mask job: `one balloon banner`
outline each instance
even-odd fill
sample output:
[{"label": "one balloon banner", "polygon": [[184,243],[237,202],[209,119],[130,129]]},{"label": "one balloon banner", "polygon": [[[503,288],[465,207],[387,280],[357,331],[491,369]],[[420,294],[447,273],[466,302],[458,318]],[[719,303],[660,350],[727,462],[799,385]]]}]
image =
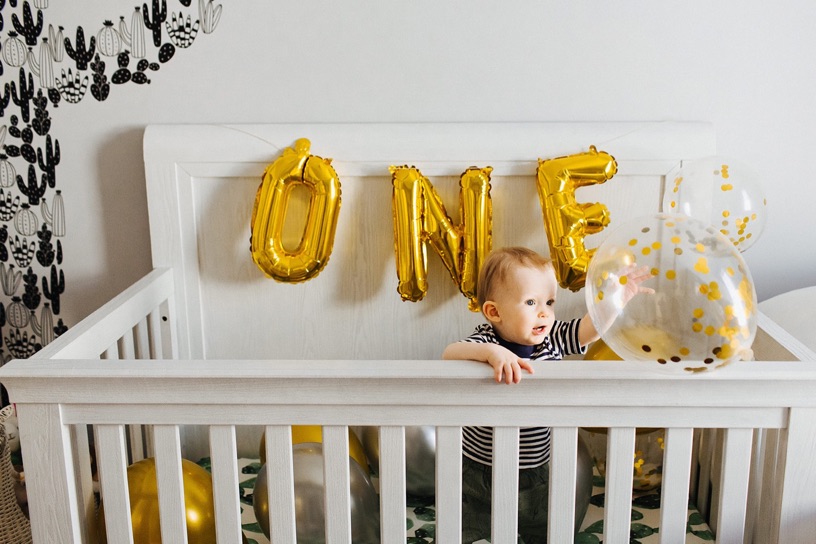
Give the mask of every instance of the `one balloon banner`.
[{"label": "one balloon banner", "polygon": [[539,161],[537,172],[537,185],[550,251],[559,285],[576,292],[585,285],[587,269],[595,250],[586,248],[584,238],[601,230],[609,224],[609,210],[601,203],[578,203],[574,191],[582,186],[603,183],[613,177],[617,171],[617,163],[612,156],[591,146],[589,152]]},{"label": "one balloon banner", "polygon": [[470,167],[460,177],[459,209],[460,213],[460,224],[455,224],[450,218],[440,197],[431,183],[415,166],[391,166],[393,197],[392,202],[398,290],[403,300],[416,302],[422,299],[427,291],[427,263],[426,242],[430,245],[439,256],[460,290],[469,300],[470,309],[477,312],[476,291],[477,276],[482,263],[491,249],[492,239],[492,202],[490,194],[490,181],[491,167]]},{"label": "one balloon banner", "polygon": [[[325,267],[332,252],[341,198],[341,187],[339,178],[331,165],[331,159],[325,159],[309,154],[310,142],[304,138],[296,141],[294,148],[286,148],[280,157],[267,167],[256,196],[252,214],[250,248],[253,260],[267,276],[281,282],[301,282],[313,278]],[[284,247],[284,229],[293,191],[297,187],[306,187],[311,195],[300,243],[294,248]]]}]

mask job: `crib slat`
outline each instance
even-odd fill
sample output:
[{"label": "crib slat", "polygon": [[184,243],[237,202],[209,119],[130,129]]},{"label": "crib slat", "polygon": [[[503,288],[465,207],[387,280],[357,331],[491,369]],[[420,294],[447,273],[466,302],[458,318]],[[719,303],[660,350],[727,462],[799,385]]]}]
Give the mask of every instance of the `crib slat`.
[{"label": "crib slat", "polygon": [[750,470],[751,446],[753,438],[753,429],[726,429],[724,438],[723,451],[723,463],[720,484],[721,493],[718,508],[718,542],[725,544],[742,544],[744,540],[744,534],[748,489],[748,478]]},{"label": "crib slat", "polygon": [[575,499],[577,472],[577,439],[578,429],[574,427],[553,427],[551,431],[551,444],[549,508],[548,542],[571,542],[574,537],[575,529]]},{"label": "crib slat", "polygon": [[778,534],[779,528],[778,524],[780,511],[780,504],[782,473],[778,462],[779,448],[781,441],[781,432],[777,429],[766,429],[763,450],[762,485],[761,494],[763,498],[765,507],[759,509],[758,516],[755,523],[758,532],[755,536],[755,542],[772,542],[771,535]]},{"label": "crib slat", "polygon": [[[31,526],[34,542],[68,542],[77,543],[84,542],[76,496],[72,495],[71,487],[74,478],[71,451],[70,436],[60,417],[60,408],[56,405],[28,404],[17,404],[20,440],[25,453],[25,467],[28,495],[33,499],[47,496],[49,500],[29,500]],[[26,449],[29,444],[36,444],[36,448]]]},{"label": "crib slat", "polygon": [[187,543],[186,511],[184,497],[179,430],[177,425],[155,425],[154,429],[155,447],[155,458],[162,542]]},{"label": "crib slat", "polygon": [[141,359],[150,359],[150,354],[147,318],[145,317],[134,326],[134,331],[136,354],[136,358]]},{"label": "crib slat", "polygon": [[135,359],[135,351],[133,335],[133,331],[131,330],[125,334],[118,340],[119,358],[124,360]]},{"label": "crib slat", "polygon": [[84,539],[86,534],[96,534],[96,505],[94,495],[90,454],[90,446],[87,425],[79,424],[69,426],[71,449],[74,455],[74,471],[76,483],[78,506],[80,510],[80,514],[86,523],[81,527]]},{"label": "crib slat", "polygon": [[660,542],[664,544],[684,541],[686,532],[690,473],[694,430],[690,428],[668,428],[665,432],[661,503]]},{"label": "crib slat", "polygon": [[495,427],[494,431],[492,481],[492,522],[491,543],[496,544],[516,544],[518,527],[518,505],[519,427]]},{"label": "crib slat", "polygon": [[276,544],[296,544],[296,532],[294,492],[293,457],[291,427],[287,425],[265,426],[265,432],[266,462],[269,510],[270,541]]},{"label": "crib slat", "polygon": [[324,498],[326,530],[326,544],[351,544],[351,531],[350,514],[351,510],[348,426],[323,426],[324,489],[325,493]]},{"label": "crib slat", "polygon": [[635,438],[635,428],[609,428],[608,439],[604,517],[604,544],[628,544],[630,537],[630,527],[633,475],[632,461],[634,452]]},{"label": "crib slat", "polygon": [[[162,357],[166,359],[174,360],[180,358],[181,354],[178,340],[173,327],[178,321],[176,316],[175,297],[171,297],[160,304],[161,322],[161,328],[160,341]],[[189,350],[185,350],[184,356],[191,357]]]},{"label": "crib slat", "polygon": [[437,427],[436,470],[436,500],[437,516],[436,541],[457,544],[461,543],[462,527],[462,457],[461,446],[462,434],[461,427]]},{"label": "crib slat", "polygon": [[216,536],[218,544],[230,544],[241,541],[242,537],[241,520],[241,508],[237,491],[239,487],[237,444],[234,425],[214,425],[209,428],[214,503],[215,513],[217,521],[216,528]]},{"label": "crib slat", "polygon": [[379,473],[381,520],[381,538],[384,543],[398,543],[405,540],[406,487],[405,478],[406,471],[405,462],[405,440],[404,427],[398,426],[384,426],[379,428]]},{"label": "crib slat", "polygon": [[105,519],[107,539],[109,544],[133,544],[133,540],[127,477],[127,461],[124,425],[96,425],[96,436],[99,441],[97,448],[99,454],[98,465],[103,504],[105,509]]},{"label": "crib slat", "polygon": [[781,473],[780,506],[779,517],[780,521],[779,542],[789,543],[812,542],[816,529],[816,518],[813,514],[816,510],[816,495],[813,491],[816,484],[813,467],[813,453],[816,442],[816,408],[806,407],[794,407],[790,409],[789,426],[787,430],[783,458],[779,461],[785,471]]},{"label": "crib slat", "polygon": [[148,314],[147,318],[149,342],[149,358],[155,360],[163,358],[162,347],[161,320],[159,309],[158,308],[153,310]]}]

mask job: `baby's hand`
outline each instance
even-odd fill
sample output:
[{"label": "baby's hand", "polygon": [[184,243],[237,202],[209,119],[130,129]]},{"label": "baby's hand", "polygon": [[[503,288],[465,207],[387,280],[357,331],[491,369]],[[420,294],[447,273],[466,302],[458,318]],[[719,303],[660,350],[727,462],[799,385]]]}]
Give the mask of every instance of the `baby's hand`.
[{"label": "baby's hand", "polygon": [[642,286],[643,282],[654,277],[648,266],[637,267],[636,263],[625,268],[621,275],[621,279],[626,278],[626,280],[621,282],[623,286],[622,301],[625,306],[628,302],[638,294],[655,294],[654,289]]},{"label": "baby's hand", "polygon": [[522,380],[522,370],[525,370],[531,374],[535,371],[528,360],[520,358],[505,348],[496,346],[500,348],[490,355],[487,361],[494,370],[494,378],[497,383],[506,382],[507,384],[518,383]]}]

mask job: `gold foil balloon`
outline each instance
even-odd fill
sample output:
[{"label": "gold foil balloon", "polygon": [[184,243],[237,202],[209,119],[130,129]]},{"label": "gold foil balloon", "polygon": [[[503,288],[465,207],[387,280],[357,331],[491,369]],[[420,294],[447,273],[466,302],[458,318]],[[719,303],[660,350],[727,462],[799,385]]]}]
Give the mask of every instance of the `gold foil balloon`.
[{"label": "gold foil balloon", "polygon": [[[751,275],[741,255],[730,241],[712,226],[683,215],[656,214],[632,220],[617,227],[599,247],[588,271],[586,287],[586,300],[590,317],[610,349],[626,360],[653,360],[670,369],[695,372],[717,368],[735,360],[752,358],[751,348],[756,332],[757,300]],[[655,293],[638,295],[627,302],[627,274],[632,268],[646,266],[653,276],[644,285],[654,289]]]},{"label": "gold foil balloon", "polygon": [[669,213],[680,213],[712,225],[724,235],[741,251],[745,251],[757,241],[764,229],[767,213],[766,200],[758,175],[748,166],[732,159],[715,156],[692,161],[685,161],[674,177],[668,181],[663,202],[663,211]]},{"label": "gold foil balloon", "polygon": [[[308,280],[315,276],[325,267],[332,252],[341,198],[340,180],[330,163],[332,159],[325,159],[309,154],[310,143],[308,139],[298,139],[293,148],[287,148],[278,159],[266,168],[261,185],[257,191],[251,219],[251,255],[258,267],[269,277],[282,282],[300,282]],[[309,193],[308,206],[296,244],[289,244],[284,235],[289,211],[294,208],[293,193],[299,189],[304,189]]]},{"label": "gold foil balloon", "polygon": [[[127,470],[127,476],[134,544],[154,544],[162,542],[161,537],[155,458],[148,458],[130,465]],[[189,544],[212,544],[216,539],[212,480],[208,471],[191,461],[182,458],[182,472],[186,513],[187,536]],[[103,507],[100,507],[100,541],[105,544],[107,541]]]},{"label": "gold foil balloon", "polygon": [[[308,543],[325,543],[324,468],[322,444],[304,443],[293,446],[293,468],[297,541]],[[377,494],[366,472],[356,463],[349,459],[350,477],[351,517],[352,542],[356,544],[380,544],[379,501]],[[258,474],[253,493],[253,507],[256,518],[264,534],[269,537],[270,533],[269,518],[269,493],[267,483],[266,467],[262,466]]]},{"label": "gold foil balloon", "polygon": [[[304,443],[315,443],[322,444],[322,426],[318,425],[291,425],[292,445]],[[349,442],[349,454],[364,470],[368,470],[368,463],[362,443],[356,434],[349,428],[348,432]],[[262,464],[265,463],[266,457],[265,438],[265,434],[262,436],[259,448],[259,455]]]},{"label": "gold foil balloon", "polygon": [[579,203],[576,199],[575,190],[584,186],[602,183],[614,176],[617,171],[617,164],[614,158],[606,152],[599,152],[592,145],[589,152],[546,160],[539,160],[537,172],[537,185],[550,251],[559,285],[574,291],[580,290],[585,284],[587,270],[595,249],[586,249],[584,240],[587,235],[597,233],[609,224],[609,215],[607,207],[599,203]]},{"label": "gold foil balloon", "polygon": [[469,300],[469,308],[474,311],[479,310],[476,300],[476,286],[478,273],[485,256],[490,252],[492,244],[492,202],[490,194],[490,181],[491,167],[469,167],[460,177],[459,210],[460,224],[456,224],[451,220],[439,195],[428,179],[416,167],[402,166],[391,166],[390,170],[392,174],[393,194],[392,202],[398,290],[403,300],[416,302],[422,299],[427,291],[427,265],[426,242],[430,245],[439,256],[460,290]]}]

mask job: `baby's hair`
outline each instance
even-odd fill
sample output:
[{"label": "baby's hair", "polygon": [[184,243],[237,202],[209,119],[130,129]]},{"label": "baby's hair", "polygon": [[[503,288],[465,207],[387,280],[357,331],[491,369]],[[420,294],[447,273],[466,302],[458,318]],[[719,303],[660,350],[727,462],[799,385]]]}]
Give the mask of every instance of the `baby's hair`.
[{"label": "baby's hair", "polygon": [[544,269],[552,266],[551,259],[543,256],[532,250],[524,247],[504,247],[492,251],[485,261],[480,269],[477,286],[477,300],[480,309],[488,299],[492,299],[492,290],[505,279],[509,270],[519,266]]}]

